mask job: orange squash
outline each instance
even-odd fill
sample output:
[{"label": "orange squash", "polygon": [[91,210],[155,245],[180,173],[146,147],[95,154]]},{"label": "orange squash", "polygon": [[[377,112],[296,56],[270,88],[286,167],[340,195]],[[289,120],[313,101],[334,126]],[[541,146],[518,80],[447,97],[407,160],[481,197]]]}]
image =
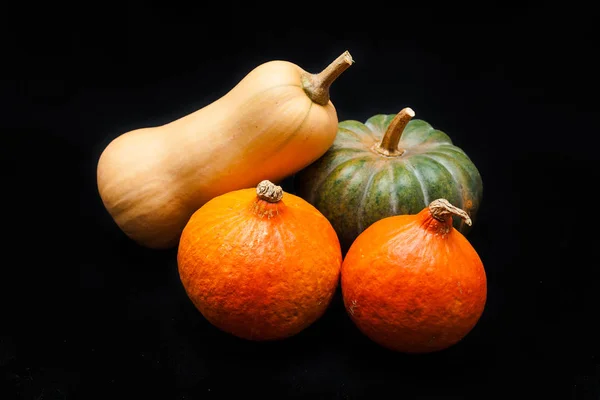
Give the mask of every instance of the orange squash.
[{"label": "orange squash", "polygon": [[308,327],[325,312],[338,285],[342,258],[339,240],[329,221],[315,208],[300,197],[287,193],[269,181],[263,181],[255,188],[237,190],[213,198],[194,213],[184,228],[179,242],[177,258],[180,278],[188,296],[204,317],[217,328],[236,336],[250,340],[274,340],[293,336]]},{"label": "orange squash", "polygon": [[458,215],[468,224],[472,222],[466,212],[457,208],[444,199],[433,201],[418,214],[392,216],[377,221],[360,234],[351,246],[344,260],[341,275],[341,286],[344,304],[351,319],[362,332],[376,343],[393,350],[408,353],[424,353],[442,350],[455,344],[465,337],[476,324],[483,312],[487,294],[487,282],[483,264],[479,256],[468,240],[452,226],[452,215]]}]

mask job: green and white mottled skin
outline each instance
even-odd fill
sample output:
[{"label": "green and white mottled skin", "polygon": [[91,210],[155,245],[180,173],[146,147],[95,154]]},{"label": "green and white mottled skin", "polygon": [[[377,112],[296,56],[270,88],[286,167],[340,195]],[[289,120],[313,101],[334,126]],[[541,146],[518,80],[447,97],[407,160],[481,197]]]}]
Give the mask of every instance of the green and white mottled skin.
[{"label": "green and white mottled skin", "polygon": [[[395,156],[382,154],[380,144],[390,124],[398,114],[378,114],[363,123],[353,120],[339,122],[337,136],[331,148],[319,159],[298,173],[293,180],[297,194],[313,205],[328,218],[338,234],[343,250],[347,250],[357,236],[375,221],[389,216],[403,214],[416,214],[427,206],[432,200],[443,198],[466,212],[474,220],[482,199],[482,181],[479,171],[464,151],[453,144],[449,136],[423,120],[413,119],[406,124],[399,139]],[[452,225],[465,235],[470,228],[461,218],[455,217]]]}]

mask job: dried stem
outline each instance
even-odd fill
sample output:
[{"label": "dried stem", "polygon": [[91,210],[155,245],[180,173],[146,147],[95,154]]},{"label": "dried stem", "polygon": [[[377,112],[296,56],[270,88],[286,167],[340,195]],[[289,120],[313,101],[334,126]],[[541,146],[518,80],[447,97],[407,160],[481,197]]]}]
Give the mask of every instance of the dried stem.
[{"label": "dried stem", "polygon": [[283,196],[283,191],[281,187],[274,184],[268,180],[263,180],[257,185],[256,189],[257,195],[260,199],[273,203],[280,201]]},{"label": "dried stem", "polygon": [[387,156],[397,156],[402,154],[405,151],[398,149],[398,145],[403,132],[408,123],[415,115],[414,111],[408,107],[401,110],[393,119],[387,129],[380,144],[375,149],[381,154]]},{"label": "dried stem", "polygon": [[312,101],[323,106],[328,104],[330,99],[329,92],[331,84],[350,66],[355,62],[348,51],[345,51],[321,72],[317,74],[305,73],[302,78],[303,89]]},{"label": "dried stem", "polygon": [[442,222],[445,222],[449,216],[456,215],[460,217],[464,220],[466,224],[470,226],[472,225],[472,221],[467,212],[459,208],[452,205],[448,200],[441,198],[431,202],[428,207],[432,217]]}]

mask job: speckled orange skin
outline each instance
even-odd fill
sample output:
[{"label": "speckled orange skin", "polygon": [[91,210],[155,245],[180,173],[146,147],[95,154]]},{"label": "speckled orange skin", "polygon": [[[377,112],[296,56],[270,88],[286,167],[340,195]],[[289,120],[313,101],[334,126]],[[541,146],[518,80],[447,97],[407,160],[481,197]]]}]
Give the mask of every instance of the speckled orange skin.
[{"label": "speckled orange skin", "polygon": [[286,193],[278,203],[270,203],[257,197],[255,189],[243,189],[216,197],[195,212],[183,230],[178,249],[178,268],[182,283],[189,297],[205,318],[219,329],[245,339],[261,341],[281,339],[295,335],[309,326],[325,312],[338,285],[342,259],[340,245],[336,234],[329,222],[318,210],[299,197]]},{"label": "speckled orange skin", "polygon": [[387,348],[404,353],[426,353],[442,350],[457,343],[472,330],[483,312],[487,296],[486,277],[482,261],[472,246],[462,234],[452,227],[450,217],[444,222],[433,219],[427,207],[418,214],[388,217],[373,224],[357,237],[344,259],[341,275],[341,286],[345,307],[352,320],[361,331],[372,340]]}]

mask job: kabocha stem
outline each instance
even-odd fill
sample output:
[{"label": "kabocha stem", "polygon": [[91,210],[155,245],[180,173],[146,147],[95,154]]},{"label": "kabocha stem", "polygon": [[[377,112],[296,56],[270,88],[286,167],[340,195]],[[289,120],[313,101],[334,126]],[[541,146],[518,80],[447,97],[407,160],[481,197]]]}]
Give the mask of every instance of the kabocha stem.
[{"label": "kabocha stem", "polygon": [[466,224],[470,226],[472,225],[472,221],[468,214],[463,210],[459,208],[452,205],[448,200],[444,199],[438,199],[433,201],[432,201],[428,207],[432,217],[440,221],[445,222],[447,217],[450,215],[456,215],[460,217],[464,220]]},{"label": "kabocha stem", "polygon": [[401,110],[393,119],[387,129],[383,137],[381,142],[377,148],[378,152],[386,156],[396,156],[401,155],[405,150],[398,150],[398,145],[403,132],[408,123],[415,115],[414,111],[408,107]]},{"label": "kabocha stem", "polygon": [[303,89],[312,101],[323,106],[328,104],[330,98],[329,95],[329,90],[332,83],[350,66],[355,62],[348,51],[345,51],[321,72],[317,74],[312,74],[306,73],[303,77]]},{"label": "kabocha stem", "polygon": [[275,203],[281,200],[283,196],[283,191],[281,187],[274,184],[268,180],[262,180],[257,186],[256,191],[259,198],[268,202]]}]

